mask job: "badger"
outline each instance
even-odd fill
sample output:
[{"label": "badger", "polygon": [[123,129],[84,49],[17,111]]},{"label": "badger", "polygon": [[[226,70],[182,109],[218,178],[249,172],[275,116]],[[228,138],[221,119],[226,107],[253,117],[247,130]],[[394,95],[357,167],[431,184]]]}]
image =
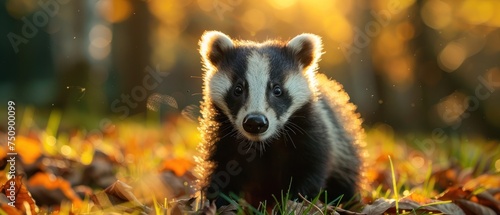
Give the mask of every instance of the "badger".
[{"label": "badger", "polygon": [[301,34],[288,41],[269,40],[261,43],[250,41],[234,40],[219,31],[209,31],[204,33],[199,43],[203,67],[203,99],[201,103],[200,130],[202,141],[199,146],[200,155],[196,158],[199,177],[199,188],[205,198],[215,203],[218,207],[229,204],[229,198],[238,198],[256,207],[265,202],[268,206],[273,204],[286,193],[294,200],[303,197],[311,199],[323,194],[330,201],[341,199],[348,200],[358,193],[363,163],[361,153],[363,134],[360,117],[340,84],[317,72],[318,62],[322,53],[322,42],[319,36],[312,34]]}]

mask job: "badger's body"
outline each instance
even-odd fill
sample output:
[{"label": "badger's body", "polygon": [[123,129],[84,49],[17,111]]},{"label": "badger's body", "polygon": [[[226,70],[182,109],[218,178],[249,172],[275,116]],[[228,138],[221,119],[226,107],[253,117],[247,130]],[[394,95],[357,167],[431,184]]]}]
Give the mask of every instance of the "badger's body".
[{"label": "badger's body", "polygon": [[302,34],[287,42],[271,41],[256,43],[248,41],[234,41],[220,32],[206,32],[200,42],[200,50],[205,68],[204,79],[201,125],[202,141],[199,160],[200,187],[208,200],[216,200],[217,207],[228,203],[222,195],[230,196],[235,194],[255,206],[266,200],[269,206],[275,203],[274,198],[280,199],[282,193],[288,192],[294,200],[300,195],[315,198],[322,189],[327,191],[329,200],[333,200],[342,194],[345,201],[354,196],[359,184],[362,163],[358,150],[362,135],[361,121],[355,112],[355,106],[348,102],[349,98],[338,83],[328,80],[324,75],[316,74],[317,63],[320,57],[322,47],[320,38],[311,34]]}]

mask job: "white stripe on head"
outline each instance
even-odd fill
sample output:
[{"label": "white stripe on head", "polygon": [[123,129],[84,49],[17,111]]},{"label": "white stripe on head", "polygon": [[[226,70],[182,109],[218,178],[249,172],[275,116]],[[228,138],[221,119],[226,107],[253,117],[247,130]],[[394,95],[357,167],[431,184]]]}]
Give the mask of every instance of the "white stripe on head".
[{"label": "white stripe on head", "polygon": [[[248,88],[248,98],[245,105],[239,112],[235,121],[236,126],[245,137],[252,141],[261,141],[266,139],[275,134],[277,129],[276,116],[275,112],[269,107],[267,100],[267,91],[269,84],[270,67],[268,58],[256,52],[250,54],[247,62],[246,81]],[[248,114],[257,112],[264,114],[268,120],[269,126],[267,131],[259,135],[253,135],[246,132],[243,127],[243,120]]]},{"label": "white stripe on head", "polygon": [[246,109],[250,112],[259,112],[264,113],[265,109],[268,107],[266,97],[266,93],[269,81],[269,70],[270,70],[268,58],[255,52],[250,55],[248,59],[246,77],[248,86],[249,96],[248,101],[246,105]]}]

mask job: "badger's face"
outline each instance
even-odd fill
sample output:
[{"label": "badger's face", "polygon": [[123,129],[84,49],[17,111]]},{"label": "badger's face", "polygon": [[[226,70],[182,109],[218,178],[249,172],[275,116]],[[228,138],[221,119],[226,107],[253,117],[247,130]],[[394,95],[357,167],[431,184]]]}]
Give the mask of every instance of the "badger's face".
[{"label": "badger's face", "polygon": [[233,41],[227,36],[219,32],[212,31],[204,34],[200,42],[200,50],[205,68],[204,81],[204,99],[208,100],[219,108],[228,118],[234,126],[247,140],[263,142],[279,135],[293,113],[315,98],[314,72],[321,53],[321,39],[313,34],[302,34],[285,43],[273,41],[262,43],[256,43],[245,41]]}]

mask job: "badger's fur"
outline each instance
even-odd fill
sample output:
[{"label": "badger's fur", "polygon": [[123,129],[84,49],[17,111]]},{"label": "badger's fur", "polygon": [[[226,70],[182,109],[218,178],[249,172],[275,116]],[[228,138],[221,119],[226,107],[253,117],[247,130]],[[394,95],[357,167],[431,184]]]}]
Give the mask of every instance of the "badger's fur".
[{"label": "badger's fur", "polygon": [[260,43],[233,40],[226,35],[216,31],[210,31],[203,35],[200,42],[200,51],[204,68],[202,112],[200,127],[202,142],[199,147],[201,156],[197,158],[200,177],[200,188],[207,199],[216,201],[217,207],[229,203],[221,195],[241,197],[254,206],[258,206],[260,202],[267,201],[268,206],[275,203],[274,197],[279,198],[288,191],[293,199],[299,198],[299,194],[313,199],[323,190],[327,190],[328,200],[333,200],[342,194],[345,201],[356,195],[361,175],[362,161],[359,150],[363,132],[359,115],[355,113],[355,106],[348,102],[349,98],[338,83],[316,73],[317,65],[322,53],[321,38],[312,34],[301,34],[287,42],[271,41]]}]

